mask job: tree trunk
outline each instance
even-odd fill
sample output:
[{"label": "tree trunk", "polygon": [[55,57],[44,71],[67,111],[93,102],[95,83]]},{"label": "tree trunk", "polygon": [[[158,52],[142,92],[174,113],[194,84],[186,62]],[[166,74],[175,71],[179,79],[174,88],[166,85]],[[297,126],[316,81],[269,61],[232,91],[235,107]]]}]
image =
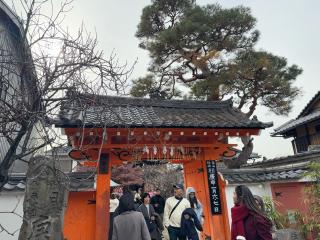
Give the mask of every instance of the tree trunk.
[{"label": "tree trunk", "polygon": [[[210,101],[216,101],[220,100],[220,83],[218,82],[216,82],[212,88],[211,91],[210,95],[207,100]],[[210,75],[209,70],[207,74],[210,77],[206,78],[210,81],[218,81],[214,79],[212,79],[211,73]]]},{"label": "tree trunk", "polygon": [[38,156],[30,160],[27,175],[26,189],[23,207],[24,213],[23,222],[19,236],[19,240],[37,240],[41,239],[52,240],[63,240],[63,224],[65,208],[67,204],[68,190],[68,181],[66,177],[62,172],[55,168],[55,163],[54,159]]},{"label": "tree trunk", "polygon": [[252,102],[249,108],[249,112],[246,114],[249,119],[254,112],[256,108],[257,104],[257,97],[255,97]]},{"label": "tree trunk", "polygon": [[15,137],[13,142],[10,145],[10,147],[6,153],[6,154],[0,164],[0,191],[5,184],[6,184],[8,177],[8,172],[14,160],[15,160],[14,157],[16,153],[20,143],[22,140],[27,131],[27,128],[24,126],[22,126],[16,137]]},{"label": "tree trunk", "polygon": [[210,101],[216,101],[220,100],[220,95],[219,86],[217,87],[213,89],[212,88],[211,94],[208,99]]}]

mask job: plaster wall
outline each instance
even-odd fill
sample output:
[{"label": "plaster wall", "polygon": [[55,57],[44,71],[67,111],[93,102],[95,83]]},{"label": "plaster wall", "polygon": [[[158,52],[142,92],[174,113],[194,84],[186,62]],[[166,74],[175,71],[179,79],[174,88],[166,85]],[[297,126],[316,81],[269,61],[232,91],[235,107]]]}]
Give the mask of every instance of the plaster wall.
[{"label": "plaster wall", "polygon": [[[251,190],[254,195],[258,195],[262,197],[268,196],[268,197],[272,198],[272,194],[271,187],[270,183],[247,183],[249,184],[244,184]],[[228,184],[225,189],[226,189],[227,208],[228,210],[229,226],[231,226],[231,209],[234,205],[233,200],[233,196],[234,188],[239,184]]]},{"label": "plaster wall", "polygon": [[[0,195],[0,224],[6,231],[2,231],[1,226],[0,229],[0,239],[3,240],[18,240],[19,232],[22,223],[22,219],[23,218],[19,217],[23,215],[23,206],[24,192],[1,192]],[[10,234],[6,232],[7,230]],[[14,211],[14,213],[11,212]]]}]

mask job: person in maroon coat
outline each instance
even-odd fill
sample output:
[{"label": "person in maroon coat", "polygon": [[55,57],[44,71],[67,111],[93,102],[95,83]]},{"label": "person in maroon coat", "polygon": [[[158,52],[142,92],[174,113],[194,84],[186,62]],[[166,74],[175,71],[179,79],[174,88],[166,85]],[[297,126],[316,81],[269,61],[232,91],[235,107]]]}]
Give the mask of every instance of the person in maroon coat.
[{"label": "person in maroon coat", "polygon": [[244,240],[272,240],[272,236],[271,232],[272,224],[271,220],[267,217],[264,211],[260,208],[251,192],[249,188],[243,185],[235,187],[234,197],[233,198],[235,206],[231,210],[232,223],[231,230],[231,239],[234,240],[239,239]]}]

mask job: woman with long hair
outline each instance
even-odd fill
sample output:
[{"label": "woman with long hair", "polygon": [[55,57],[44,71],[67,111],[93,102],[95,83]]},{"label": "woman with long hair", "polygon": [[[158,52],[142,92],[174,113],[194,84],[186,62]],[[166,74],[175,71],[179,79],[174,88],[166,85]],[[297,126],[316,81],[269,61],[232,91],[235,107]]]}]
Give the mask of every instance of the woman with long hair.
[{"label": "woman with long hair", "polygon": [[192,187],[188,187],[186,191],[186,195],[188,200],[189,200],[191,208],[193,209],[196,214],[198,219],[201,224],[203,224],[203,208],[201,203],[198,198],[197,198],[195,189]]},{"label": "woman with long hair", "polygon": [[231,232],[232,238],[230,239],[235,240],[272,240],[272,236],[271,232],[272,224],[271,220],[267,217],[265,213],[257,203],[256,199],[254,197],[249,188],[243,185],[238,185],[235,189],[233,198],[235,206],[231,209],[232,223]]}]

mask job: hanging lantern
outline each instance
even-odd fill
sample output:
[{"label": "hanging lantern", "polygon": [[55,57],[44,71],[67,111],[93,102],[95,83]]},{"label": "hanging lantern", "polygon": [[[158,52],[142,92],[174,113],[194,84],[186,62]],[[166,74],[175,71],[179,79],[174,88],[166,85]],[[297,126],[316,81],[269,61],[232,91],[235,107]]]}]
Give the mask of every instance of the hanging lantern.
[{"label": "hanging lantern", "polygon": [[167,149],[165,145],[163,148],[163,154],[165,155],[167,153]]},{"label": "hanging lantern", "polygon": [[153,154],[156,155],[157,153],[157,147],[155,146],[153,146]]},{"label": "hanging lantern", "polygon": [[144,153],[149,154],[149,150],[148,146],[144,146],[143,151],[143,155]]},{"label": "hanging lantern", "polygon": [[173,157],[174,155],[174,148],[175,147],[171,146],[170,151],[170,156]]}]

